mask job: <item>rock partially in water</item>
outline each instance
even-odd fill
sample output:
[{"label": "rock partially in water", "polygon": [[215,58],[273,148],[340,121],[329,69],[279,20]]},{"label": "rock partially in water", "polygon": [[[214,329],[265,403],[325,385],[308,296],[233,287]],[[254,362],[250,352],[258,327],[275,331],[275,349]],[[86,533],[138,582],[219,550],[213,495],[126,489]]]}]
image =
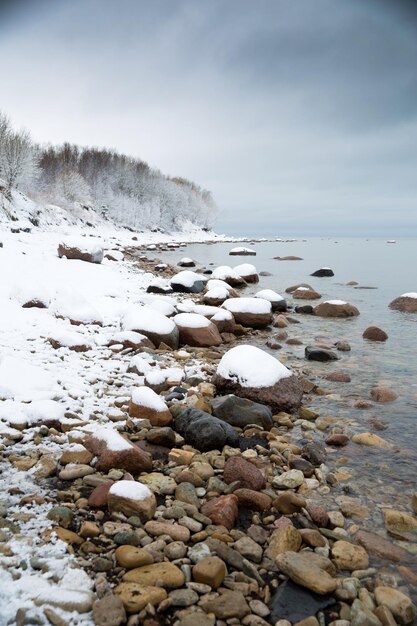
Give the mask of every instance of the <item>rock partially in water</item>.
[{"label": "rock partially in water", "polygon": [[389,308],[400,311],[404,312],[413,313],[417,313],[417,293],[411,292],[403,295],[395,299],[389,304]]},{"label": "rock partially in water", "polygon": [[335,352],[329,349],[322,348],[315,346],[307,346],[305,349],[305,355],[308,360],[323,362],[333,361],[334,360],[338,360],[339,358]]},{"label": "rock partially in water", "polygon": [[334,274],[333,270],[327,267],[323,268],[321,268],[312,273],[311,276],[318,277],[330,277],[334,276]]},{"label": "rock partially in water", "polygon": [[388,338],[387,333],[383,330],[375,326],[369,326],[363,333],[363,338],[370,341],[379,342],[385,342]]},{"label": "rock partially in water", "polygon": [[320,595],[306,589],[297,585],[290,580],[288,580],[281,584],[269,603],[271,623],[275,623],[278,620],[287,620],[293,624],[335,605],[336,601],[333,597]]}]

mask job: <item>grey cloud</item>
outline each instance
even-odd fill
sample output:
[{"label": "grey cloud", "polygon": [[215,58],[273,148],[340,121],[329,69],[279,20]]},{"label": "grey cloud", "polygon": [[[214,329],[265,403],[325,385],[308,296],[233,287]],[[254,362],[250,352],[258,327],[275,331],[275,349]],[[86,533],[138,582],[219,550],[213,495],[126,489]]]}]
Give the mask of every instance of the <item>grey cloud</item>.
[{"label": "grey cloud", "polygon": [[332,228],[339,232],[371,232],[374,227],[399,234],[416,227],[417,105],[417,2],[402,0],[234,0],[119,0],[65,0],[61,2],[42,0],[8,7],[7,19],[0,21],[0,63],[8,69],[0,104],[18,124],[31,128],[37,140],[57,142],[67,140],[84,144],[107,145],[143,158],[168,173],[186,176],[211,189],[223,213],[219,228],[248,232],[286,229],[289,234]]}]

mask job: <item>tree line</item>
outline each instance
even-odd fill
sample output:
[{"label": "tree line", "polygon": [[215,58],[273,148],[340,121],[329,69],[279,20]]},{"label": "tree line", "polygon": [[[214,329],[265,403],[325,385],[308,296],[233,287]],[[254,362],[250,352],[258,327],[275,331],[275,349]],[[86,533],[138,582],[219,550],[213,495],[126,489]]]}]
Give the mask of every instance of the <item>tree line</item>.
[{"label": "tree line", "polygon": [[166,176],[142,160],[121,154],[114,150],[79,146],[66,143],[59,146],[42,146],[32,141],[29,132],[14,130],[7,116],[0,112],[0,178],[3,182],[4,192],[10,196],[12,189],[17,189],[29,195],[39,203],[57,204],[70,211],[77,206],[90,207],[119,225],[142,230],[159,228],[167,231],[180,230],[187,221],[197,226],[208,229],[213,226],[216,215],[216,207],[210,192],[183,178]]}]

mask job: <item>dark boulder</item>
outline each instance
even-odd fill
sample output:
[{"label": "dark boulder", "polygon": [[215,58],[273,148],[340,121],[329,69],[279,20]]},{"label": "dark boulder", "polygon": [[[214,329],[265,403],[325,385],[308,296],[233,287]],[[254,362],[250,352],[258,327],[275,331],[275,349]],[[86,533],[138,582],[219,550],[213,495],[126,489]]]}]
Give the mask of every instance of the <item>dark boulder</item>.
[{"label": "dark boulder", "polygon": [[221,450],[226,444],[235,447],[239,447],[239,436],[232,426],[224,421],[203,411],[194,408],[190,408],[183,411],[175,418],[173,426],[176,431],[185,439],[186,443],[191,445],[201,451],[207,451],[215,449]]},{"label": "dark boulder", "polygon": [[245,398],[241,398],[232,394],[221,396],[212,399],[210,403],[213,409],[213,414],[218,418],[226,422],[235,427],[243,428],[250,424],[255,424],[262,427],[265,430],[269,430],[273,427],[272,414],[270,408],[264,405]]}]

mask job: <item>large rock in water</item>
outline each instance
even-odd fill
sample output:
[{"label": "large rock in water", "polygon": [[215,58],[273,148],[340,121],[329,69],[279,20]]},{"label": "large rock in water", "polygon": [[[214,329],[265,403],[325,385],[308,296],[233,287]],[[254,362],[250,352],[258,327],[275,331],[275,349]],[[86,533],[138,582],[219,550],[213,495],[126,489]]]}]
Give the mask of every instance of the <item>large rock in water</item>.
[{"label": "large rock in water", "polygon": [[206,282],[206,278],[202,275],[192,271],[185,270],[178,273],[172,277],[170,281],[171,287],[175,292],[192,293],[199,293],[203,291],[205,287]]},{"label": "large rock in water", "polygon": [[174,320],[179,330],[179,340],[182,345],[186,344],[193,347],[202,347],[219,346],[222,342],[219,330],[215,324],[202,315],[194,313],[180,313],[175,316]]},{"label": "large rock in water", "polygon": [[300,286],[292,292],[292,294],[293,298],[298,299],[311,300],[316,299],[320,299],[322,295],[313,289],[305,287]]},{"label": "large rock in water", "polygon": [[175,418],[173,426],[176,431],[184,438],[186,442],[202,452],[217,449],[221,450],[226,444],[237,448],[239,444],[239,436],[232,426],[221,420],[201,410],[191,408],[183,411]]},{"label": "large rock in water", "polygon": [[259,276],[257,272],[256,267],[251,264],[245,263],[234,267],[234,271],[236,272],[244,279],[246,283],[255,283],[259,282]]},{"label": "large rock in water", "polygon": [[321,303],[314,308],[314,314],[321,317],[330,318],[332,317],[337,318],[344,318],[351,317],[359,315],[359,310],[353,305],[341,300],[329,300]]},{"label": "large rock in water", "polygon": [[285,299],[281,295],[274,291],[270,289],[263,289],[255,294],[254,298],[260,298],[268,301],[271,303],[272,311],[275,312],[285,312],[287,309],[287,304]]},{"label": "large rock in water", "polygon": [[269,430],[273,427],[272,415],[272,411],[266,406],[248,399],[239,397],[232,394],[227,395],[214,398],[210,401],[213,410],[213,414],[218,418],[227,422],[235,427],[243,428],[248,425],[253,424],[260,426],[265,430]]},{"label": "large rock in water", "polygon": [[245,297],[243,298],[231,298],[225,301],[222,306],[224,308],[232,313],[236,322],[246,327],[257,328],[264,328],[272,323],[273,317],[271,312],[272,308],[270,301],[260,298],[255,298]]},{"label": "large rock in water", "polygon": [[173,349],[177,349],[179,345],[179,332],[175,323],[170,319],[155,309],[148,306],[132,306],[125,314],[122,321],[123,329],[127,331],[134,331],[142,334],[149,338],[157,348],[161,343],[165,343]]},{"label": "large rock in water", "polygon": [[105,473],[112,469],[122,469],[134,475],[137,475],[144,471],[151,471],[152,467],[152,459],[151,455],[145,452],[120,435],[114,428],[102,427],[97,429],[94,433],[83,442],[84,447],[99,458],[96,465],[96,469]]},{"label": "large rock in water", "polygon": [[103,249],[99,245],[91,243],[87,241],[86,242],[68,243],[60,243],[58,247],[58,255],[60,258],[65,257],[68,259],[80,260],[93,263],[100,264],[103,259]]},{"label": "large rock in water", "polygon": [[296,410],[300,407],[303,393],[301,381],[294,374],[275,358],[257,347],[246,345],[241,345],[233,348],[223,355],[212,381],[218,390],[261,403],[270,407],[273,412]]},{"label": "large rock in water", "polygon": [[334,276],[334,271],[327,267],[323,267],[325,268],[321,268],[312,273],[311,276],[318,277],[330,277]]},{"label": "large rock in water", "polygon": [[395,299],[389,304],[389,308],[400,311],[405,312],[417,313],[417,292],[410,292],[406,293]]}]

